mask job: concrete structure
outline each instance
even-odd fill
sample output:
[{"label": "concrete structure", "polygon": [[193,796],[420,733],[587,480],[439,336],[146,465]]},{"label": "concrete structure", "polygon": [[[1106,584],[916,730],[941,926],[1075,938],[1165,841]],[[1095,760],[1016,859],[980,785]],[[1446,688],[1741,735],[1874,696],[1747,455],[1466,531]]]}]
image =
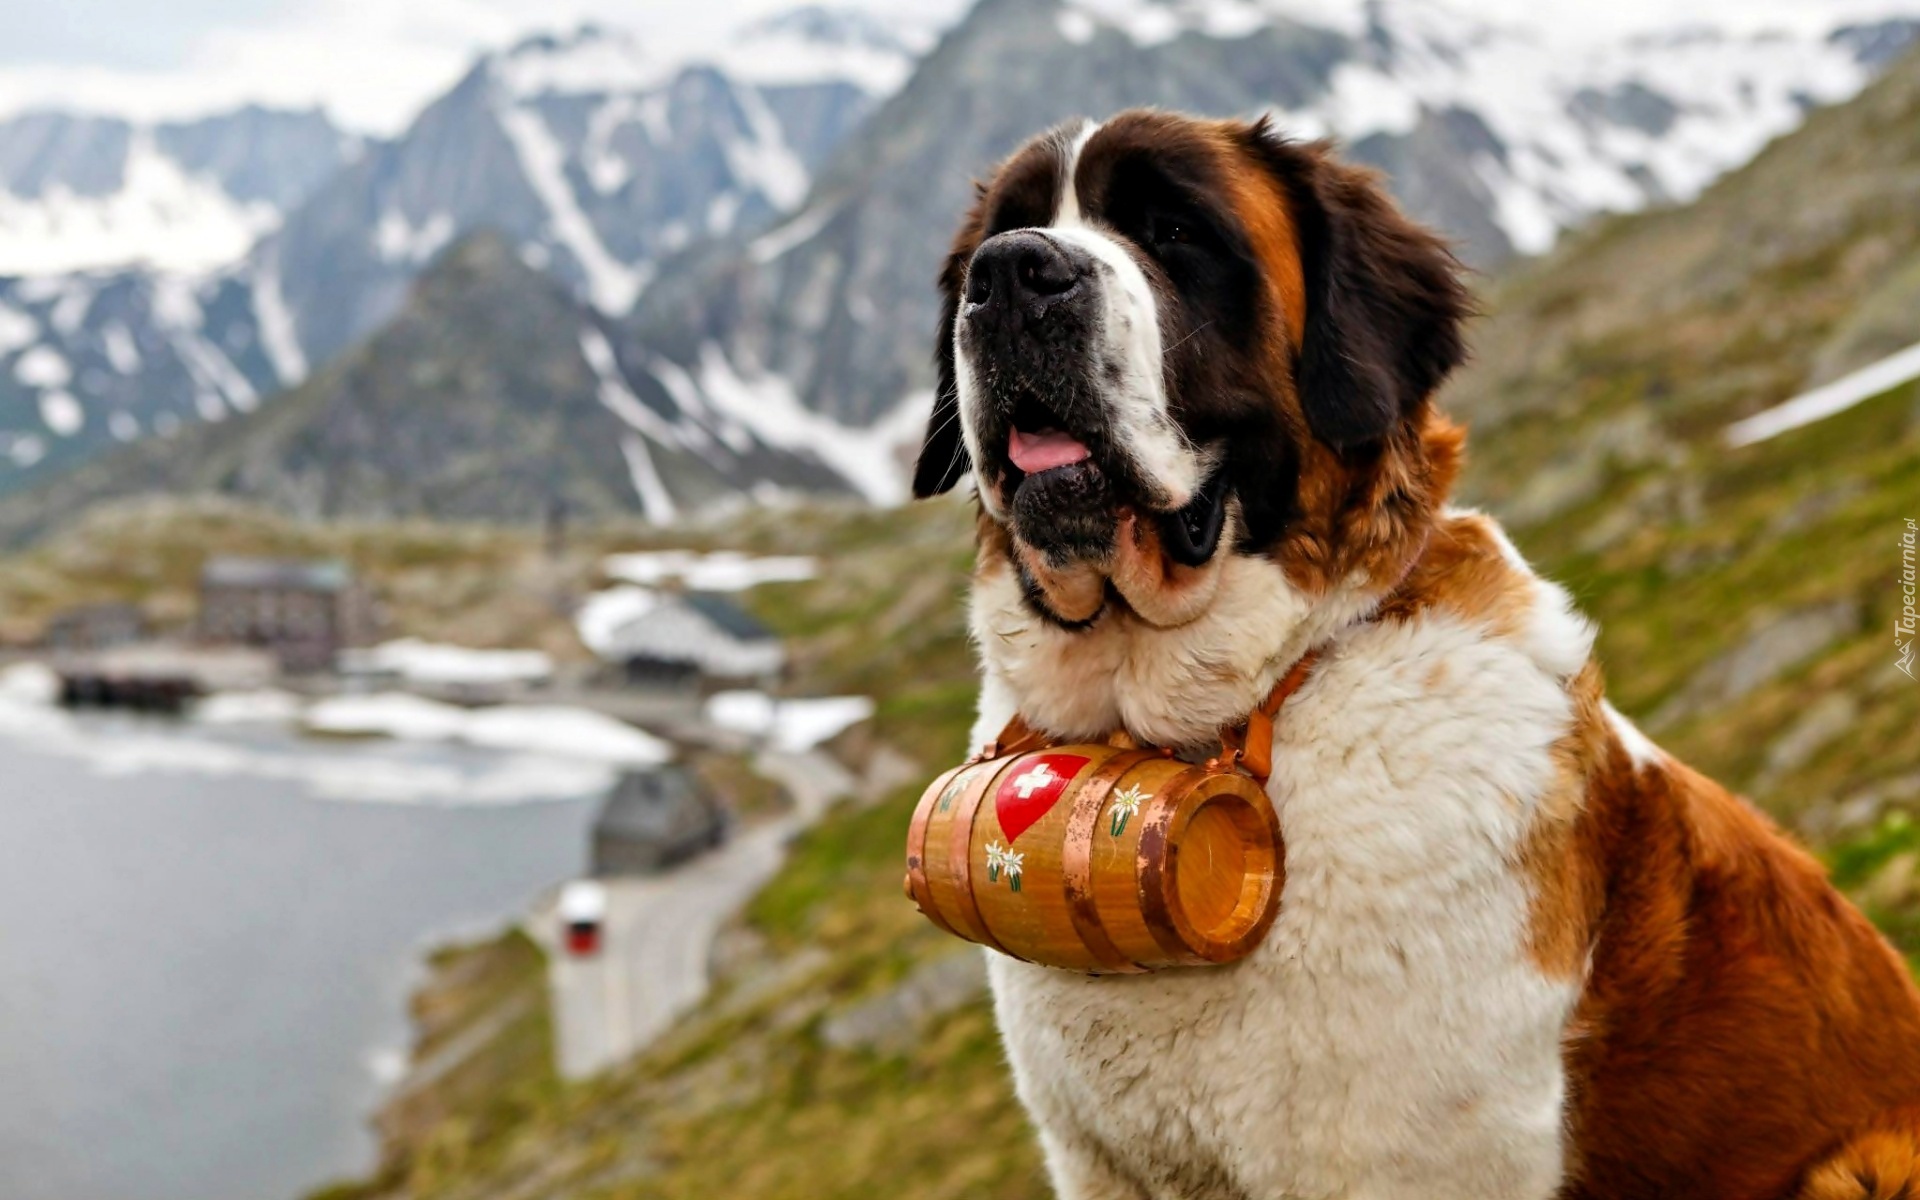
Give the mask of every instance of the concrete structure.
[{"label": "concrete structure", "polygon": [[592,866],[596,877],[655,873],[722,843],[726,832],[726,813],[687,771],[673,766],[626,772],[603,803],[592,832]]},{"label": "concrete structure", "polygon": [[119,707],[176,713],[194,698],[221,691],[251,691],[270,685],[277,675],[278,665],[268,652],[251,648],[190,646],[150,642],[63,655],[54,659],[53,666],[60,683],[59,702],[70,707]]},{"label": "concrete structure", "polygon": [[706,592],[663,596],[659,603],[613,629],[600,651],[605,658],[619,665],[625,682],[635,685],[669,685],[692,686],[702,683],[766,683],[778,677],[785,665],[785,649],[779,638],[727,598]]},{"label": "concrete structure", "polygon": [[372,633],[371,604],[345,564],[332,561],[296,561],[244,558],[213,558],[202,569],[198,631],[204,642],[257,647],[272,652],[284,670],[300,672],[327,669],[341,649],[366,643]]}]

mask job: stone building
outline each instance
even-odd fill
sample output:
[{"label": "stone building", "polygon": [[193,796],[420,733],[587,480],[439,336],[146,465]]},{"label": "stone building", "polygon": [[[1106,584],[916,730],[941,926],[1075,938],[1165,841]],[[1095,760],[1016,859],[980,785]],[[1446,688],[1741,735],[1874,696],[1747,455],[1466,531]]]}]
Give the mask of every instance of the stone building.
[{"label": "stone building", "polygon": [[208,560],[201,574],[198,632],[202,642],[258,647],[272,653],[285,671],[303,672],[329,669],[340,649],[366,644],[372,632],[370,599],[345,564],[334,561],[302,561],[221,557]]},{"label": "stone building", "polygon": [[592,828],[592,872],[599,877],[657,872],[722,843],[727,831],[726,812],[719,802],[685,769],[670,766],[625,772],[608,796]]}]

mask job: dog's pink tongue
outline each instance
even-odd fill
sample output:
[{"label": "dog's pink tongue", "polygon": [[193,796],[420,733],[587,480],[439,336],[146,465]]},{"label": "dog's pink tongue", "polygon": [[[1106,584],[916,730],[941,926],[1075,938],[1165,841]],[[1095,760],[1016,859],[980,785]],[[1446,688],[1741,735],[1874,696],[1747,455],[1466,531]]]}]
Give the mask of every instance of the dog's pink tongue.
[{"label": "dog's pink tongue", "polygon": [[1029,475],[1082,461],[1090,457],[1090,452],[1080,441],[1065,433],[1053,430],[1030,434],[1015,429],[1010,432],[1009,455],[1015,466]]}]

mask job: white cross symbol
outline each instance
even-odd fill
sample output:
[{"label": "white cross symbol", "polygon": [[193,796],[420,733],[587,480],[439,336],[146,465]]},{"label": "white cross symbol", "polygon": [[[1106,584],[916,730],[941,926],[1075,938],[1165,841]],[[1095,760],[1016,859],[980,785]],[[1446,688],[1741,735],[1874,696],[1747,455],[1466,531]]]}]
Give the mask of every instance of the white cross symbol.
[{"label": "white cross symbol", "polygon": [[1059,781],[1060,777],[1053,775],[1048,764],[1043,761],[1012,782],[1023,800],[1030,798],[1035,791],[1043,789],[1054,783]]}]

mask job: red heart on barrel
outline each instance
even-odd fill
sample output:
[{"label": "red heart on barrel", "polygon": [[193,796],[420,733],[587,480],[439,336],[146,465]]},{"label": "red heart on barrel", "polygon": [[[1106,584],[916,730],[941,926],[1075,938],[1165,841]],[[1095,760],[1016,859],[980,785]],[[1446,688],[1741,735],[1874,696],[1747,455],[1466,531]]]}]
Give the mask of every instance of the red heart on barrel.
[{"label": "red heart on barrel", "polygon": [[1090,761],[1087,757],[1067,754],[1042,754],[1023,760],[1001,781],[995,796],[996,815],[1010,843],[1043,817],[1059,799],[1075,775]]}]

